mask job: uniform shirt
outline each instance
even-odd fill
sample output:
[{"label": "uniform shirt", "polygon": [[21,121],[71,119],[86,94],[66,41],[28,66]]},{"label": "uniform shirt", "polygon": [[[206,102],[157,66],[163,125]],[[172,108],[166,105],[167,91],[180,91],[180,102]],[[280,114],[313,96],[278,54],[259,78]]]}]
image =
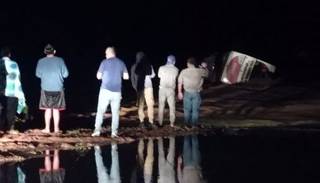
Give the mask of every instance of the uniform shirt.
[{"label": "uniform shirt", "polygon": [[158,76],[160,79],[160,83],[159,87],[162,88],[166,88],[175,89],[176,87],[176,79],[178,75],[179,70],[172,64],[167,64],[162,66],[161,66],[158,71]]},{"label": "uniform shirt", "polygon": [[181,72],[178,78],[178,83],[183,85],[184,90],[188,92],[200,92],[202,88],[203,80],[204,77],[208,77],[208,71],[204,69],[200,68],[193,67],[189,67],[181,71]]}]

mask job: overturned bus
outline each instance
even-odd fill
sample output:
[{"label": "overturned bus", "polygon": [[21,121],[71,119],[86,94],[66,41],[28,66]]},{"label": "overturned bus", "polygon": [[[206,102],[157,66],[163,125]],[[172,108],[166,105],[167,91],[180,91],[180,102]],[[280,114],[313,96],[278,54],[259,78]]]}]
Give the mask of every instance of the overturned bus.
[{"label": "overturned bus", "polygon": [[275,66],[266,62],[248,55],[240,53],[235,51],[231,51],[227,57],[227,58],[224,65],[223,70],[221,77],[221,81],[224,83],[229,84],[241,83],[248,82],[249,80],[258,78],[261,79],[269,79],[271,74],[275,72],[276,68]]}]

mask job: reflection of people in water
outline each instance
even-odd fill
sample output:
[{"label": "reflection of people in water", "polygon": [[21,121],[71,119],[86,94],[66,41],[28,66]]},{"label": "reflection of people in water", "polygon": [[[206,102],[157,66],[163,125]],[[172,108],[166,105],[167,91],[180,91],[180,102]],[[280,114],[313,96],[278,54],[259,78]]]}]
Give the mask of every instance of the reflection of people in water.
[{"label": "reflection of people in water", "polygon": [[16,169],[14,165],[15,164],[9,163],[7,164],[1,165],[0,168],[0,181],[1,183],[4,182],[17,182],[17,178]]},{"label": "reflection of people in water", "polygon": [[[112,157],[111,165],[111,169],[109,172],[108,170],[104,164],[103,162],[103,158],[101,155],[101,150],[99,146],[95,146],[94,148],[95,152],[95,158],[97,171],[98,183],[120,183],[121,181],[120,177],[119,162],[118,151],[117,144],[112,144],[111,147],[111,159]],[[109,174],[107,173],[110,172]]]},{"label": "reflection of people in water", "polygon": [[138,166],[133,170],[130,182],[133,183],[140,183],[142,182],[147,183],[151,183],[152,181],[153,164],[154,160],[154,143],[152,139],[148,139],[147,148],[147,154],[145,160],[144,157],[144,150],[145,144],[143,139],[140,139],[138,145],[138,157],[137,155]]},{"label": "reflection of people in water", "polygon": [[44,168],[39,169],[40,181],[42,183],[63,183],[64,181],[65,173],[65,169],[61,168],[60,166],[59,153],[59,149],[58,151],[57,149],[53,151],[53,161],[51,161],[51,159],[50,150],[46,150],[45,153],[44,164]]},{"label": "reflection of people in water", "polygon": [[202,178],[201,168],[200,163],[200,158],[201,160],[197,136],[192,135],[194,136],[185,136],[184,138],[183,151],[183,157],[180,156],[178,159],[178,168],[177,166],[178,177],[179,183],[199,183],[204,182]]},{"label": "reflection of people in water", "polygon": [[158,183],[176,183],[174,167],[175,149],[175,138],[173,137],[169,137],[169,147],[167,156],[165,157],[164,147],[162,138],[158,138],[158,147],[159,155],[158,160],[159,172],[159,176]]}]

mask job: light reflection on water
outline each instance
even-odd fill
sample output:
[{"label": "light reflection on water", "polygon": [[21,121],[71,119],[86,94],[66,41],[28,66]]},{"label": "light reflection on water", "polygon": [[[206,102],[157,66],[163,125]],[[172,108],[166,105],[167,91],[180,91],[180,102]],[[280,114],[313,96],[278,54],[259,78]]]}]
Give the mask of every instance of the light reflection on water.
[{"label": "light reflection on water", "polygon": [[236,182],[319,182],[320,178],[318,172],[320,168],[320,146],[317,141],[319,134],[308,135],[304,134],[290,134],[267,132],[268,136],[262,135],[262,131],[255,134],[240,136],[194,136],[159,138],[139,140],[130,144],[112,144],[108,146],[96,146],[90,150],[82,152],[50,150],[45,152],[46,156],[42,158],[33,159],[18,163],[8,163],[0,165],[0,183],[22,182],[69,182],[130,183],[149,183],[154,182],[163,183]]}]

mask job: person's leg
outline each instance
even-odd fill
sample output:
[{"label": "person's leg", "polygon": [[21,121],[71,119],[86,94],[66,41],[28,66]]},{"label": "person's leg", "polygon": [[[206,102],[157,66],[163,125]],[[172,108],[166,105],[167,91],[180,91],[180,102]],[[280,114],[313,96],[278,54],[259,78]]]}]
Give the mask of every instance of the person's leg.
[{"label": "person's leg", "polygon": [[44,113],[45,123],[45,128],[41,131],[45,133],[50,133],[50,123],[52,115],[52,109],[45,109],[45,115]]},{"label": "person's leg", "polygon": [[95,121],[95,129],[93,134],[91,135],[94,136],[99,136],[101,132],[101,128],[103,121],[103,116],[108,106],[110,101],[109,101],[108,97],[107,90],[103,89],[100,89],[98,101],[97,111]]},{"label": "person's leg", "polygon": [[144,104],[145,102],[144,93],[145,92],[142,91],[138,92],[138,113],[139,119],[141,123],[144,122],[145,115],[144,112]]},{"label": "person's leg", "polygon": [[121,97],[121,93],[119,92],[110,92],[112,96],[111,103],[112,120],[111,127],[111,134],[112,138],[114,136],[116,137],[118,133],[119,121],[120,105]]},{"label": "person's leg", "polygon": [[46,171],[51,171],[52,169],[52,165],[50,157],[50,150],[45,150],[45,154],[44,165]]},{"label": "person's leg", "polygon": [[142,139],[140,139],[138,145],[138,159],[140,167],[143,167],[144,163],[144,140]]},{"label": "person's leg", "polygon": [[6,104],[6,97],[0,94],[0,131],[1,131],[5,130],[5,117],[6,119],[5,115],[6,117],[5,113],[6,114],[5,110]]},{"label": "person's leg", "polygon": [[145,88],[144,92],[147,106],[148,114],[149,123],[153,124],[154,120],[154,101],[153,88]]},{"label": "person's leg", "polygon": [[59,170],[60,166],[59,155],[59,150],[55,149],[54,151],[53,158],[53,170]]},{"label": "person's leg", "polygon": [[189,93],[188,92],[184,92],[183,102],[184,114],[184,120],[186,124],[189,124],[191,121],[191,108],[192,110],[191,102],[191,98]]},{"label": "person's leg", "polygon": [[97,176],[98,180],[97,182],[108,182],[107,168],[105,166],[103,162],[103,158],[102,158],[100,146],[97,146],[97,144],[94,148],[95,160]]},{"label": "person's leg", "polygon": [[160,88],[159,91],[159,99],[158,104],[159,102],[158,109],[158,117],[159,125],[162,126],[163,124],[163,114],[165,106],[165,102],[166,98],[164,89]]},{"label": "person's leg", "polygon": [[167,101],[169,106],[170,120],[170,125],[173,126],[174,126],[175,120],[176,115],[175,117],[176,110],[175,107],[175,92],[174,90],[170,90],[169,89],[168,93],[167,97],[168,95]]},{"label": "person's leg", "polygon": [[159,177],[158,182],[163,182],[163,180],[165,180],[167,175],[165,175],[165,168],[166,170],[165,163],[165,157],[163,143],[163,138],[159,137],[158,140],[158,165]]},{"label": "person's leg", "polygon": [[192,138],[191,142],[192,140],[192,157],[194,164],[194,165],[199,167],[200,165],[201,158],[200,153],[199,145],[198,141],[198,137],[196,135],[192,135],[191,139]]},{"label": "person's leg", "polygon": [[147,154],[144,166],[144,178],[145,182],[151,182],[152,180],[153,165],[154,159],[154,146],[153,139],[149,138],[151,139],[148,139],[147,150]]},{"label": "person's leg", "polygon": [[120,183],[121,178],[120,177],[119,159],[118,150],[117,144],[112,144],[111,151],[111,156],[112,160],[111,164],[110,177],[114,182],[118,182]]},{"label": "person's leg", "polygon": [[198,123],[199,113],[201,101],[200,93],[196,92],[198,93],[194,93],[193,95],[192,104],[192,117],[191,121],[192,125],[196,125]]},{"label": "person's leg", "polygon": [[169,148],[167,157],[167,161],[174,166],[175,154],[175,137],[169,137]]},{"label": "person's leg", "polygon": [[55,133],[59,133],[60,127],[59,129],[60,115],[60,111],[57,109],[53,109],[53,113],[54,127],[54,131]]},{"label": "person's leg", "polygon": [[191,150],[192,152],[191,147],[191,138],[190,136],[186,136],[184,137],[183,150],[183,160],[184,166],[191,165],[192,163],[192,154]]},{"label": "person's leg", "polygon": [[10,130],[14,130],[14,125],[16,113],[17,110],[18,100],[16,97],[7,97],[7,112],[6,110],[7,114],[7,129]]}]

